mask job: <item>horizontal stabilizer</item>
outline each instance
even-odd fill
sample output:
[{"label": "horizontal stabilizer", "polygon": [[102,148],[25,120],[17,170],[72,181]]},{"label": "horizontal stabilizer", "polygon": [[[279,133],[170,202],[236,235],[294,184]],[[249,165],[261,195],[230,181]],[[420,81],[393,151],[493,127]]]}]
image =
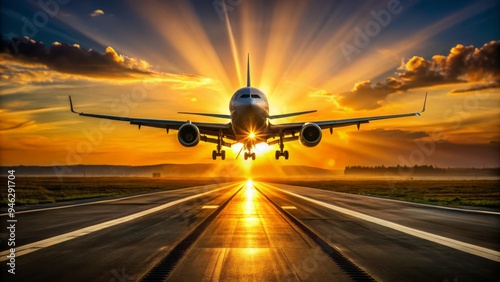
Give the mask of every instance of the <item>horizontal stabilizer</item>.
[{"label": "horizontal stabilizer", "polygon": [[178,114],[187,114],[194,115],[205,116],[219,118],[229,119],[232,117],[229,115],[220,114],[202,113],[184,112],[178,112]]},{"label": "horizontal stabilizer", "polygon": [[308,111],[298,112],[292,113],[277,115],[275,115],[269,116],[269,119],[275,119],[288,117],[301,115],[310,113],[317,112],[317,110],[312,110]]}]

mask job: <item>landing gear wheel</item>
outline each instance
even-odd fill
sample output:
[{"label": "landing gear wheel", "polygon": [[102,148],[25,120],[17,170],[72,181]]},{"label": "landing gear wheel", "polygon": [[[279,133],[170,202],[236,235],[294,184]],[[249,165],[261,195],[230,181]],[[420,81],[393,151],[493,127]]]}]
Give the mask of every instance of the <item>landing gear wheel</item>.
[{"label": "landing gear wheel", "polygon": [[255,153],[251,153],[251,157],[253,161],[254,159],[255,161],[256,157]]},{"label": "landing gear wheel", "polygon": [[247,152],[245,152],[244,155],[244,160],[247,160],[248,158],[249,157]]},{"label": "landing gear wheel", "polygon": [[223,130],[220,130],[218,135],[216,151],[215,149],[212,153],[212,159],[215,160],[216,160],[219,155],[223,161],[224,159],[225,161],[226,154],[225,150],[221,150],[222,147],[224,143],[223,138],[224,137],[222,131]]},{"label": "landing gear wheel", "polygon": [[278,150],[275,152],[275,156],[276,160],[280,160],[279,159],[282,155],[287,161],[289,158],[289,152],[285,150],[284,149],[284,137],[283,133],[280,133],[280,138],[279,142],[280,150]]}]

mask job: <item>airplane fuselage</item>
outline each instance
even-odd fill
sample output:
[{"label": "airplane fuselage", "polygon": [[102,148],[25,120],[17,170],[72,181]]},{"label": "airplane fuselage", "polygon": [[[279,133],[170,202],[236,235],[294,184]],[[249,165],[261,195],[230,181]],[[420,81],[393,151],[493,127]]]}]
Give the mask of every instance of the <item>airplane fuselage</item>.
[{"label": "airplane fuselage", "polygon": [[261,90],[253,87],[244,87],[236,91],[231,98],[229,107],[231,118],[233,131],[235,135],[236,141],[245,144],[247,148],[251,148],[256,144],[262,142],[266,142],[266,136],[269,129],[269,106],[267,98]]}]

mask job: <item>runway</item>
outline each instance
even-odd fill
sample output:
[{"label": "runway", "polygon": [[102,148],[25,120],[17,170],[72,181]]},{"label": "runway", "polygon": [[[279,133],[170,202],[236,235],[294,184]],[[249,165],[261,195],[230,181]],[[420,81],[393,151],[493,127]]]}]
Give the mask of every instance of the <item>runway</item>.
[{"label": "runway", "polygon": [[[6,239],[8,234],[2,229],[1,260],[2,281],[148,281],[155,269],[165,268],[162,262],[184,243],[184,249],[162,274],[171,281],[344,281],[368,279],[383,281],[496,281],[500,275],[500,213],[441,208],[364,196],[338,193],[310,188],[258,182],[249,184],[243,183],[215,184],[111,200],[59,205],[17,213],[16,230],[16,275],[7,273],[6,258],[7,251]],[[2,213],[0,219],[4,225],[8,217]],[[325,251],[325,244],[334,251]]]}]

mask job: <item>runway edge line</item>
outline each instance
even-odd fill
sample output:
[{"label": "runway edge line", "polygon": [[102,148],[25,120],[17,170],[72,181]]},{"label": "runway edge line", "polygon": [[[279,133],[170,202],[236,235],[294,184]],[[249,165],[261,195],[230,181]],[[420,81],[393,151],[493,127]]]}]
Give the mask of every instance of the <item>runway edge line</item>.
[{"label": "runway edge line", "polygon": [[274,189],[279,190],[295,197],[303,199],[323,207],[370,222],[401,232],[426,240],[464,252],[491,260],[496,262],[500,262],[500,252],[486,248],[438,235],[427,232],[409,227],[371,216],[344,208],[340,207],[317,200],[284,190],[274,186],[268,185]]},{"label": "runway edge line", "polygon": [[[86,235],[110,227],[124,223],[159,211],[192,199],[200,197],[232,186],[236,186],[234,183],[214,190],[176,200],[166,204],[127,216],[94,225],[74,231],[49,238],[25,245],[16,248],[16,258],[42,249],[48,247]],[[7,256],[10,252],[9,249],[4,251],[0,252],[0,262],[9,260]]]}]

